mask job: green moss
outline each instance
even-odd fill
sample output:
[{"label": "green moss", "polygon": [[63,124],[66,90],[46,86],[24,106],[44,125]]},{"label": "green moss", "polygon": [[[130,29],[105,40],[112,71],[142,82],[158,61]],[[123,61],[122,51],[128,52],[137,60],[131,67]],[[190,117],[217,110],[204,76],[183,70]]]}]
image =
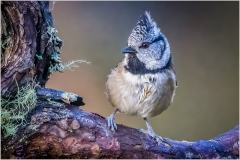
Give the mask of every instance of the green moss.
[{"label": "green moss", "polygon": [[53,52],[51,55],[51,60],[55,61],[53,62],[57,62],[61,63],[61,59],[58,53],[57,52]]},{"label": "green moss", "polygon": [[16,134],[17,130],[20,126],[24,126],[26,123],[25,119],[27,114],[35,107],[37,99],[37,96],[35,92],[35,86],[33,83],[29,83],[24,87],[18,88],[18,91],[15,97],[10,97],[7,99],[1,98],[1,129],[4,136],[5,137]]},{"label": "green moss", "polygon": [[47,29],[47,33],[49,36],[48,44],[47,45],[50,43],[53,44],[53,52],[51,54],[50,65],[48,69],[50,74],[52,74],[57,71],[62,72],[65,70],[72,70],[72,68],[80,67],[76,64],[79,63],[85,63],[90,64],[90,62],[86,62],[85,60],[78,60],[70,61],[66,63],[62,64],[62,63],[58,49],[61,49],[62,43],[61,39],[59,39],[56,35],[58,31],[54,28],[50,26]]},{"label": "green moss", "polygon": [[4,50],[6,46],[9,42],[10,42],[11,38],[10,37],[6,38],[1,44],[1,46]]},{"label": "green moss", "polygon": [[51,63],[50,61],[50,65],[48,69],[49,69],[49,73],[52,74],[54,74],[52,73],[58,71],[61,72],[63,71],[63,65],[60,63]]},{"label": "green moss", "polygon": [[36,57],[40,60],[44,59],[43,58],[42,55],[40,55],[36,54]]}]

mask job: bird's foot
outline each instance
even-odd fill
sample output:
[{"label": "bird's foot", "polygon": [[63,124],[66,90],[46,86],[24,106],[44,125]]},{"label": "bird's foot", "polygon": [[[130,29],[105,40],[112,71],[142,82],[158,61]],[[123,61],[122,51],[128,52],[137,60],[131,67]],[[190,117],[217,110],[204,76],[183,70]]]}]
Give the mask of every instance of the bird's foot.
[{"label": "bird's foot", "polygon": [[163,143],[163,138],[160,136],[156,134],[151,130],[149,130],[139,129],[140,132],[144,133],[149,135],[153,138],[158,142],[158,146],[159,145]]},{"label": "bird's foot", "polygon": [[110,115],[110,116],[106,118],[108,126],[112,131],[115,131],[117,128],[117,126],[114,120],[114,114]]}]

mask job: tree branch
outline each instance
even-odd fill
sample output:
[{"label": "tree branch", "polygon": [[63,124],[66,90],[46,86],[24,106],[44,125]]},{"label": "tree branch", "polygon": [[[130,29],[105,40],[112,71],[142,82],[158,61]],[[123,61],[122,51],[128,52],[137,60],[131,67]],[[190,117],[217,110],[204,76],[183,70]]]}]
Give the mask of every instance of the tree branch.
[{"label": "tree branch", "polygon": [[[139,158],[193,158],[239,158],[239,136],[239,126],[237,126],[233,129],[210,140],[202,140],[194,142],[178,141],[164,138],[164,143],[157,147],[157,142],[148,135],[146,135],[136,129],[122,125],[118,125],[118,129],[116,132],[112,132],[107,126],[105,118],[99,115],[92,113],[87,113],[75,106],[67,104],[63,102],[51,102],[44,100],[39,100],[36,108],[42,108],[42,112],[40,111],[35,112],[31,117],[30,125],[23,132],[19,132],[19,135],[26,135],[30,130],[32,133],[32,126],[38,126],[36,132],[21,142],[13,141],[7,143],[12,143],[12,147],[9,147],[7,152],[2,153],[2,158],[55,158]],[[64,113],[67,117],[53,116],[53,113]],[[42,117],[51,117],[50,114],[53,117],[47,120]]]}]

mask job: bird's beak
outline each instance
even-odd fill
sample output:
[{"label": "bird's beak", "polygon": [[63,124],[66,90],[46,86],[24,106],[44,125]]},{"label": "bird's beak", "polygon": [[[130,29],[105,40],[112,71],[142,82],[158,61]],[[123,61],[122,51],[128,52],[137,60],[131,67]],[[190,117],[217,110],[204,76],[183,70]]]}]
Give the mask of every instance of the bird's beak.
[{"label": "bird's beak", "polygon": [[131,47],[129,46],[126,47],[122,49],[122,53],[137,53],[137,51]]}]

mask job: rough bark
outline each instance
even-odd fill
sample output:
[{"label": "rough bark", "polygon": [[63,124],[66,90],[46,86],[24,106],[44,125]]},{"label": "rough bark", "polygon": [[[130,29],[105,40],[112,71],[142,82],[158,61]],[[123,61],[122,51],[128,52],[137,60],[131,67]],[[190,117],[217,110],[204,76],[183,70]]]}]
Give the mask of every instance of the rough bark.
[{"label": "rough bark", "polygon": [[[144,158],[191,158],[239,158],[239,126],[237,126],[233,129],[210,140],[202,140],[194,142],[181,141],[177,141],[166,138],[164,138],[164,142],[158,146],[156,141],[149,136],[139,132],[139,130],[122,125],[118,125],[118,129],[116,132],[112,132],[107,126],[105,118],[93,113],[87,113],[75,106],[60,102],[51,102],[39,99],[37,106],[38,110],[35,114],[31,116],[31,125],[35,125],[38,126],[35,133],[20,142],[14,141],[9,141],[8,144],[11,148],[6,148],[7,152],[2,152],[2,158],[29,158],[33,159],[38,158],[139,158],[137,159]],[[19,135],[26,135],[30,131],[26,129],[19,132]],[[62,114],[67,116],[64,118],[60,116],[60,120],[56,117]],[[55,112],[56,116],[51,117]]]},{"label": "rough bark", "polygon": [[2,42],[1,47],[2,51],[1,56],[1,97],[8,97],[16,93],[17,89],[17,85],[20,87],[25,85],[33,79],[37,82],[44,87],[48,79],[48,77],[51,73],[50,66],[57,64],[61,61],[55,58],[56,55],[61,53],[56,48],[61,48],[62,42],[56,35],[57,32],[54,27],[52,16],[50,12],[48,7],[49,3],[45,1],[40,2],[34,1],[1,1],[1,30],[2,34],[1,41]]},{"label": "rough bark", "polygon": [[[194,142],[176,141],[165,138],[163,143],[159,147],[155,140],[136,129],[121,125],[119,125],[116,133],[107,128],[106,120],[97,114],[84,112],[78,106],[84,105],[81,96],[71,93],[44,88],[50,74],[54,71],[61,71],[62,68],[58,49],[61,48],[62,42],[56,35],[57,32],[54,26],[52,17],[48,7],[48,2],[25,1],[10,1],[8,2],[1,2],[1,19],[2,42],[1,47],[2,51],[1,58],[1,98],[7,98],[16,94],[19,87],[23,87],[35,80],[38,84],[35,88],[37,98],[37,102],[34,108],[27,115],[25,120],[26,124],[19,127],[16,135],[5,137],[1,133],[1,152],[2,158],[105,158],[239,158],[239,127],[237,126],[233,129],[210,140],[202,140]],[[69,101],[69,104],[63,101]]]}]

